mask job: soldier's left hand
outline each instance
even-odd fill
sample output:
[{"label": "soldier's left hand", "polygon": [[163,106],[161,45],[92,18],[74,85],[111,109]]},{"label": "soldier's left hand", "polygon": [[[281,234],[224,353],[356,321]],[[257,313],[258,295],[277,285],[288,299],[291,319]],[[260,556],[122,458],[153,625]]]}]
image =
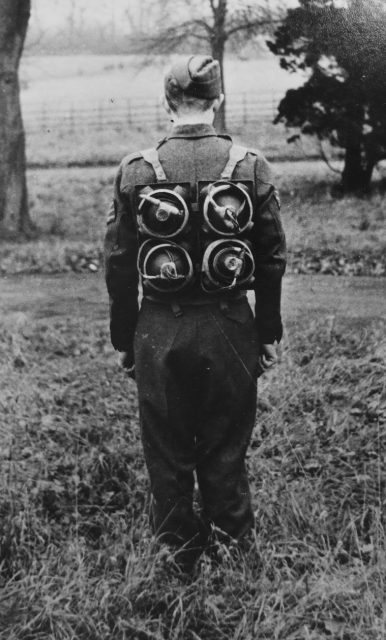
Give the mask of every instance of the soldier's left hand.
[{"label": "soldier's left hand", "polygon": [[118,362],[120,366],[131,379],[135,380],[135,365],[133,361],[133,355],[128,352],[120,352],[119,355]]},{"label": "soldier's left hand", "polygon": [[259,364],[263,372],[267,370],[277,363],[278,359],[276,348],[276,346],[272,344],[262,344],[260,349]]}]

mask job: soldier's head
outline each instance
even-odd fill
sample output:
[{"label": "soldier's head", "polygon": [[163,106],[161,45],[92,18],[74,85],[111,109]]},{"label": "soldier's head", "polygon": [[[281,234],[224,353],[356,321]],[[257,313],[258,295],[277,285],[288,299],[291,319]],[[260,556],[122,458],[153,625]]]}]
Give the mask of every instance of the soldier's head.
[{"label": "soldier's head", "polygon": [[206,120],[211,120],[223,101],[223,95],[221,91],[221,76],[219,62],[208,56],[195,55],[182,59],[171,66],[165,74],[164,87],[165,94],[164,99],[164,105],[172,119],[191,118]]}]

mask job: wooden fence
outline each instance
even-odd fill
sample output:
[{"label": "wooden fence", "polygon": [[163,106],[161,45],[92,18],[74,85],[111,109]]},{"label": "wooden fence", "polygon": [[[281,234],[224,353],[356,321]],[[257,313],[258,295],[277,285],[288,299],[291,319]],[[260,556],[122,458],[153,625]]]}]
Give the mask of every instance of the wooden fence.
[{"label": "wooden fence", "polygon": [[[97,131],[133,127],[138,129],[151,128],[165,128],[165,113],[158,100],[147,98],[137,98],[125,100],[121,99],[107,102],[94,103],[84,102],[77,103],[63,102],[59,104],[52,102],[43,102],[39,104],[27,104],[23,106],[23,117],[27,133],[37,133],[43,131],[55,130],[69,134],[84,130]],[[271,122],[276,115],[278,103],[283,95],[242,93],[244,94],[227,95],[226,112],[227,121],[229,125],[244,125],[255,122]]]}]

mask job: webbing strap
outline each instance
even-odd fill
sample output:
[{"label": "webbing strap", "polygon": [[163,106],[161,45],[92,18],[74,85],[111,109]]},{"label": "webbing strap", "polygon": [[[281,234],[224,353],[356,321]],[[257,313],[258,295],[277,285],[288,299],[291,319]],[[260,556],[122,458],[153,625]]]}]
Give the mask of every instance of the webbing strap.
[{"label": "webbing strap", "polygon": [[225,180],[229,180],[231,179],[236,166],[240,161],[244,159],[249,149],[239,145],[233,144],[230,149],[229,154],[229,158],[227,163],[223,170],[221,175],[221,179]]},{"label": "webbing strap", "polygon": [[166,182],[167,178],[162,166],[160,162],[158,152],[156,148],[151,148],[140,151],[145,161],[149,163],[152,167],[155,173],[157,182]]},{"label": "webbing strap", "polygon": [[177,300],[172,300],[171,303],[171,308],[175,317],[177,318],[183,316],[183,311],[180,305]]}]

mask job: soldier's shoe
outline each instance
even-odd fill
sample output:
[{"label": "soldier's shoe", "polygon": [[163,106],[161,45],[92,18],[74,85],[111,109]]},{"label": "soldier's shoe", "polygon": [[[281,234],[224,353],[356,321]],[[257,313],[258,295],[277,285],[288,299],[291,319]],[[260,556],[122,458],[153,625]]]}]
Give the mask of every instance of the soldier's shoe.
[{"label": "soldier's shoe", "polygon": [[245,562],[247,557],[253,550],[255,546],[255,539],[254,532],[250,531],[239,539],[233,538],[217,527],[212,527],[212,531],[205,551],[205,555],[207,559],[213,566],[226,565],[238,565]]},{"label": "soldier's shoe", "polygon": [[174,555],[174,559],[176,566],[181,573],[186,576],[193,576],[195,573],[196,566],[203,551],[203,547],[191,547],[189,548],[183,548],[176,551]]},{"label": "soldier's shoe", "polygon": [[178,548],[165,545],[159,551],[156,556],[157,568],[157,573],[159,572],[172,578],[176,578],[182,581],[190,581],[196,573],[196,568],[200,557],[202,553],[202,548]]},{"label": "soldier's shoe", "polygon": [[205,544],[199,536],[195,536],[194,538],[186,542],[174,543],[158,538],[156,542],[158,549],[156,554],[156,558],[158,569],[167,573],[173,576],[179,576],[182,578],[188,578],[194,575],[197,562],[205,548]]}]

